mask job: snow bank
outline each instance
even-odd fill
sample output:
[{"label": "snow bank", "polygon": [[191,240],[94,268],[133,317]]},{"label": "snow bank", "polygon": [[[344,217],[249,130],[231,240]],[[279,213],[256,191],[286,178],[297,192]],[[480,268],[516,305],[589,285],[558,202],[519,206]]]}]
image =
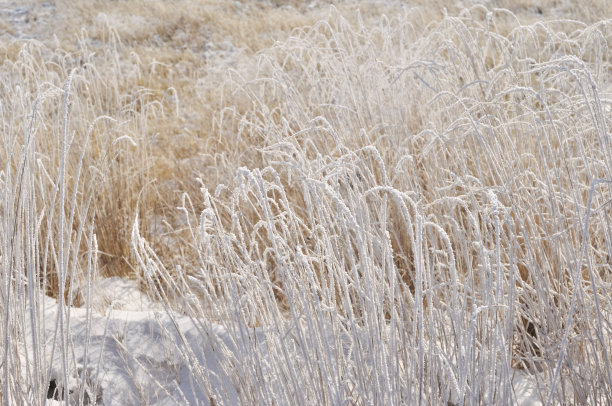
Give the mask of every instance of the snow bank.
[{"label": "snow bank", "polygon": [[[50,375],[47,406],[63,404],[63,388],[67,388],[69,404],[135,405],[140,404],[163,405],[186,404],[203,405],[224,404],[239,405],[239,376],[230,376],[226,373],[246,358],[242,354],[246,347],[223,326],[202,320],[196,320],[184,315],[167,312],[140,292],[136,282],[118,278],[108,278],[97,282],[91,299],[93,311],[89,312],[84,308],[67,308],[68,326],[71,332],[67,359],[71,373],[67,385],[63,385],[61,353],[58,340],[54,345],[59,308],[56,300],[45,296],[42,300],[42,317],[46,343],[44,351],[52,367]],[[516,370],[513,379],[513,389],[520,405],[540,405],[536,384],[526,372]],[[258,346],[266,346],[263,330],[257,329]],[[105,303],[108,307],[104,315],[98,311]],[[193,364],[202,369],[194,373]],[[260,348],[260,354],[266,354],[268,350]],[[207,380],[198,381],[198,377],[206,376]],[[233,370],[249,367],[243,365]]]},{"label": "snow bank", "polygon": [[[67,387],[67,396],[71,404],[83,404],[125,405],[148,404],[160,405],[183,404],[211,404],[210,399],[221,398],[237,404],[237,394],[232,378],[223,373],[219,363],[232,357],[235,347],[226,330],[220,325],[197,320],[178,314],[168,314],[152,303],[138,291],[135,283],[117,278],[101,280],[93,298],[94,308],[110,300],[111,304],[104,315],[81,308],[67,309],[68,327],[71,331],[68,353],[69,370],[68,385],[63,385],[61,353],[58,340],[54,346],[59,308],[56,300],[45,296],[42,303],[43,312],[44,336],[46,340],[45,352],[52,366],[50,377],[50,388],[57,387],[48,393],[49,405],[58,404],[62,397],[62,388]],[[211,384],[208,388],[193,380],[191,370],[194,358],[209,376]],[[193,358],[189,360],[182,357],[188,348]],[[203,337],[208,337],[208,342],[202,342]]]}]

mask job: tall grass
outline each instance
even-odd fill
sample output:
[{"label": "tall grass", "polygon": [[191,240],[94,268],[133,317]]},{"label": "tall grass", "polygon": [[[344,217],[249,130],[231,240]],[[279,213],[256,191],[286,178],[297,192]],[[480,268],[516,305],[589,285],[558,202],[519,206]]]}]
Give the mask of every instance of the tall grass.
[{"label": "tall grass", "polygon": [[[78,370],[70,324],[72,307],[85,306],[91,319],[91,286],[98,274],[140,278],[147,290],[166,306],[170,318],[179,313],[191,317],[200,335],[201,347],[178,343],[174,351],[189,367],[187,377],[201,391],[203,404],[411,404],[514,404],[518,399],[513,387],[518,369],[536,381],[544,404],[610,404],[612,389],[610,358],[612,331],[610,209],[612,173],[610,19],[588,24],[572,19],[549,19],[526,24],[511,10],[475,7],[434,19],[427,10],[396,6],[388,17],[331,10],[328,17],[252,54],[249,49],[221,54],[202,62],[185,57],[183,66],[157,61],[141,49],[123,42],[110,21],[101,25],[99,47],[83,31],[77,51],[52,50],[31,40],[6,45],[0,104],[2,118],[0,255],[2,259],[0,397],[3,404],[44,404],[54,359],[61,362],[64,383]],[[201,352],[212,346],[226,384],[202,364]],[[46,320],[44,293],[58,299],[59,319]],[[229,342],[212,339],[210,320],[226,327]],[[55,323],[55,337],[45,336],[45,323]],[[82,385],[78,403],[84,403],[86,389]]]},{"label": "tall grass", "polygon": [[[588,25],[566,19],[521,26],[510,11],[475,7],[427,26],[419,25],[412,9],[372,24],[360,19],[352,25],[337,14],[258,54],[256,61],[229,71],[223,89],[225,106],[216,117],[216,138],[228,146],[226,163],[236,178],[222,182],[201,177],[201,197],[185,196],[183,210],[199,263],[188,271],[166,268],[134,227],[134,246],[150,286],[170,308],[220,321],[240,340],[255,343],[240,349],[241,363],[228,366],[239,381],[241,403],[322,404],[511,404],[517,401],[512,382],[517,368],[535,373],[543,403],[608,404],[611,400],[610,337],[610,158],[610,20]],[[263,329],[266,346],[257,346],[256,327]]]},{"label": "tall grass", "polygon": [[[77,54],[70,54],[59,49],[53,52],[37,41],[20,41],[6,46],[3,60],[0,111],[2,124],[0,158],[0,182],[2,197],[0,236],[0,256],[2,260],[2,284],[0,306],[2,318],[1,401],[5,404],[45,404],[53,359],[60,359],[63,376],[57,378],[66,382],[77,361],[73,358],[70,322],[71,307],[86,305],[86,289],[97,273],[99,262],[106,274],[113,274],[112,262],[125,260],[129,253],[129,233],[122,239],[116,237],[133,221],[121,209],[122,204],[132,205],[131,210],[146,210],[146,198],[139,207],[135,200],[143,182],[137,176],[147,168],[146,150],[142,152],[135,167],[129,167],[130,178],[125,180],[121,168],[135,164],[134,158],[125,160],[125,143],[136,144],[129,134],[136,126],[122,121],[131,113],[128,108],[113,112],[114,98],[120,96],[112,86],[118,80],[119,68],[101,73],[96,68],[96,57],[86,49]],[[45,319],[48,302],[42,299],[44,294],[54,297],[60,310],[56,320]],[[110,37],[106,54],[98,56],[103,58],[117,54]],[[55,326],[55,334],[50,338],[46,332],[49,325]]]}]

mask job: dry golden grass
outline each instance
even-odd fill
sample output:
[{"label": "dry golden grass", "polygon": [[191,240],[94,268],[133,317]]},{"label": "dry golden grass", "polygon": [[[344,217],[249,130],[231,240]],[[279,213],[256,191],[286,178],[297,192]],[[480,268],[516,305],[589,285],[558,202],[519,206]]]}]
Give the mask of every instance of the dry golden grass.
[{"label": "dry golden grass", "polygon": [[[34,40],[3,37],[0,94],[5,145],[0,158],[9,179],[24,166],[20,148],[31,136],[35,152],[30,161],[41,234],[37,263],[47,294],[80,305],[79,288],[94,244],[98,250],[100,275],[144,279],[147,268],[135,258],[133,226],[138,218],[139,236],[150,242],[157,257],[142,255],[165,270],[147,287],[179,298],[188,278],[206,272],[214,298],[228,299],[227,274],[256,275],[270,284],[260,290],[245,289],[249,327],[263,324],[277,310],[287,316],[299,282],[285,278],[287,269],[313,270],[311,284],[318,285],[342,316],[368,314],[359,286],[359,261],[367,257],[374,274],[367,279],[395,299],[382,298],[383,317],[411,324],[460,300],[465,317],[456,328],[470,329],[471,309],[514,294],[509,306],[517,311],[498,319],[514,328],[513,366],[531,368],[548,355],[555,360],[572,305],[570,287],[578,285],[586,307],[575,310],[568,358],[578,360],[583,353],[598,358],[609,336],[588,347],[580,335],[592,328],[598,286],[610,287],[610,189],[592,180],[610,178],[610,148],[604,141],[610,129],[611,63],[608,46],[612,40],[610,1],[594,1],[579,6],[558,0],[536,1],[445,2],[445,8],[420,0],[411,9],[394,2],[322,2],[314,8],[301,1],[132,1],[58,2],[51,13],[36,1],[27,2],[34,23],[6,23],[8,33],[29,30]],[[73,243],[69,256],[71,270],[65,287],[56,270],[62,266],[55,256],[60,235]],[[56,197],[63,159],[66,155],[66,196],[74,196],[75,210]],[[72,76],[72,88],[64,105],[62,87]],[[73,220],[58,224],[61,210],[75,214]],[[61,134],[68,136],[69,154],[61,152]],[[483,344],[495,334],[479,325]],[[595,211],[588,230],[583,222],[589,207]],[[204,232],[204,213],[216,221]],[[432,327],[430,341],[442,340],[441,333]],[[355,279],[343,286],[338,280],[343,273]],[[457,298],[448,281],[466,296]],[[29,123],[38,97],[35,120]]]},{"label": "dry golden grass", "polygon": [[[86,164],[104,170],[101,176],[93,175],[80,185],[81,194],[95,182],[94,214],[103,274],[108,275],[134,276],[134,262],[130,255],[129,230],[138,213],[146,235],[170,262],[188,267],[194,253],[176,252],[187,246],[185,221],[175,209],[181,202],[182,192],[197,201],[200,185],[195,179],[200,176],[211,191],[219,184],[229,184],[239,166],[255,167],[264,163],[259,148],[269,144],[269,140],[258,138],[231,140],[225,136],[241,129],[232,117],[242,117],[252,106],[249,94],[240,94],[224,88],[228,70],[245,71],[244,66],[255,64],[254,54],[288,37],[296,28],[310,25],[330,14],[326,7],[310,7],[304,2],[239,2],[211,1],[196,4],[192,2],[136,1],[114,2],[99,1],[91,3],[57,2],[54,19],[47,21],[47,28],[53,37],[40,35],[41,27],[32,30],[44,45],[35,45],[20,41],[4,41],[5,63],[13,63],[16,71],[27,63],[33,71],[21,73],[33,96],[42,82],[58,87],[73,68],[82,84],[72,95],[73,116],[79,119],[71,123],[77,136],[82,136],[95,117],[108,115],[117,121],[103,129],[95,128],[87,145]],[[608,2],[593,2],[587,7],[561,7],[555,0],[547,3],[529,1],[515,2],[500,1],[488,6],[508,8],[514,15],[499,13],[495,21],[498,32],[503,35],[516,27],[515,17],[523,23],[555,18],[562,12],[586,23],[593,22],[609,13]],[[427,195],[427,201],[436,201],[436,182],[428,178],[428,165],[449,158],[453,151],[441,152],[445,156],[429,156],[427,165],[421,158],[406,173],[418,178],[407,181]],[[340,3],[334,4],[350,23],[356,23],[358,8],[364,21],[384,13],[392,17],[398,5]],[[425,1],[416,3],[412,21],[415,31],[434,24],[444,16],[443,8]],[[429,117],[416,113],[406,124],[410,132],[418,134],[427,128]],[[405,237],[398,236],[392,239],[398,251],[396,261],[410,261]],[[505,50],[491,49],[485,60],[487,69],[496,68]],[[58,159],[52,150],[57,147],[52,136],[42,141],[51,161]],[[486,19],[485,8],[474,7],[468,16],[482,23]],[[272,111],[270,116],[253,118],[269,120],[278,125],[283,118]],[[345,146],[352,149],[368,144],[369,139],[351,141]],[[416,151],[425,147],[426,142],[416,137],[410,149]],[[448,14],[464,12],[459,5],[447,3]],[[393,146],[380,139],[381,151],[391,151]],[[487,151],[473,160],[471,164],[487,161]],[[333,151],[333,145],[317,145],[317,151]],[[398,157],[384,157],[388,166],[395,165]],[[479,180],[486,184],[496,184],[502,180],[493,178]],[[41,3],[30,2],[33,16]],[[131,140],[114,143],[114,139],[126,136]],[[544,222],[535,212],[530,221]],[[402,184],[403,174],[396,174],[397,184]],[[448,124],[440,121],[436,126],[443,129]],[[48,122],[61,122],[56,115]],[[445,108],[446,100],[441,100],[440,108]],[[550,256],[538,256],[539,262]]]},{"label": "dry golden grass", "polygon": [[[29,1],[29,24],[18,27],[41,42],[30,44],[22,40],[3,41],[5,63],[9,70],[20,71],[33,97],[43,82],[59,88],[71,70],[76,69],[77,82],[82,83],[71,96],[73,109],[71,125],[78,138],[84,136],[90,123],[97,117],[107,115],[117,121],[112,128],[94,129],[87,145],[86,165],[104,170],[102,175],[89,177],[80,187],[81,194],[95,182],[94,216],[103,275],[134,276],[134,265],[129,252],[129,230],[137,212],[144,219],[154,218],[155,233],[145,232],[151,225],[144,221],[145,235],[157,242],[181,239],[181,220],[175,209],[184,191],[193,196],[200,192],[195,176],[203,176],[209,186],[226,182],[233,177],[236,165],[248,165],[253,145],[229,145],[216,135],[215,115],[226,106],[225,94],[221,88],[228,68],[251,63],[253,54],[287,37],[295,28],[310,25],[327,15],[329,11],[324,7],[311,8],[301,2],[265,4],[260,2],[234,3],[223,1],[169,3],[164,1],[92,2],[57,2],[53,11],[49,13],[41,2]],[[49,151],[49,162],[58,162],[56,137],[46,137],[41,150]],[[175,246],[160,243],[155,246],[168,256],[185,259]],[[360,5],[365,15],[376,15],[388,8],[376,6]],[[60,124],[59,110],[44,118],[46,125]],[[57,295],[56,279],[50,271],[48,292]],[[240,114],[245,108],[237,98],[230,107]],[[346,11],[355,10],[358,5],[338,4],[339,9]],[[126,141],[114,144],[114,138],[128,137],[135,146]],[[424,10],[422,24],[428,23],[430,10]],[[28,73],[21,70],[24,64],[33,67]],[[436,9],[431,15],[442,16]]]}]

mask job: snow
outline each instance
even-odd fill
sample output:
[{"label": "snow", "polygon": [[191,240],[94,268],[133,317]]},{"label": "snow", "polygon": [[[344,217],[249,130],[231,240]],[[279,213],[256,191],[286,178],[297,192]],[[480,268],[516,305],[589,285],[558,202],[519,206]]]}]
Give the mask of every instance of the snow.
[{"label": "snow", "polygon": [[[98,305],[111,300],[111,304],[105,315],[79,308],[69,308],[70,340],[69,361],[74,371],[67,386],[70,404],[78,404],[79,396],[89,399],[96,398],[98,403],[108,405],[140,404],[145,403],[156,405],[185,404],[210,404],[208,399],[222,396],[233,404],[238,404],[237,393],[229,376],[225,375],[219,366],[220,358],[227,358],[225,351],[235,352],[235,347],[225,328],[219,325],[160,310],[139,292],[135,283],[117,278],[100,280],[93,302]],[[51,380],[62,381],[61,354],[57,348],[51,356],[51,351],[59,308],[56,300],[45,296],[43,300],[44,316],[44,332],[48,357],[52,362]],[[191,347],[200,365],[211,375],[212,388],[207,389],[192,381],[188,360],[182,358],[179,348]],[[47,405],[56,405],[61,403],[50,398]],[[210,337],[208,344],[201,342],[203,336]]]},{"label": "snow", "polygon": [[521,370],[515,370],[512,382],[514,392],[520,406],[536,406],[543,405],[539,397],[536,383],[528,374]]},{"label": "snow", "polygon": [[[69,404],[79,404],[79,399],[83,398],[87,404],[95,398],[95,403],[106,405],[146,404],[157,405],[192,404],[211,405],[210,399],[224,399],[228,405],[240,404],[237,388],[238,377],[227,376],[222,365],[241,359],[239,340],[231,335],[224,326],[204,320],[197,320],[177,313],[167,312],[141,293],[136,282],[115,277],[97,281],[92,297],[93,311],[89,313],[85,308],[69,308],[70,339],[69,360],[73,373],[67,386]],[[45,296],[42,304],[47,356],[52,362],[51,380],[62,382],[61,354],[56,344],[55,351],[51,354],[59,308],[56,300]],[[535,382],[525,371],[515,370],[513,378],[513,390],[519,405],[530,406],[541,405]],[[208,387],[202,382],[195,382],[190,367],[190,360],[184,357],[186,347],[190,348],[205,374],[210,374],[210,383]],[[65,404],[58,400],[48,399],[47,406]],[[104,313],[99,311],[105,304],[107,308]],[[202,337],[208,337],[205,343]]]}]

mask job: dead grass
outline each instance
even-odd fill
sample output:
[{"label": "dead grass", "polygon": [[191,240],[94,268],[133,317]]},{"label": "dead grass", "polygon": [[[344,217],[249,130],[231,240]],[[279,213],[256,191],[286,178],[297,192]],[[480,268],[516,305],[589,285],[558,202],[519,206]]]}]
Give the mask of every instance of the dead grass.
[{"label": "dead grass", "polygon": [[[337,3],[334,8],[310,7],[304,2],[135,1],[56,4],[57,19],[45,20],[54,36],[0,41],[3,58],[1,93],[3,144],[0,155],[6,180],[24,167],[20,148],[32,140],[30,167],[40,234],[36,254],[40,278],[48,294],[76,305],[82,303],[75,286],[86,276],[88,255],[96,245],[101,275],[149,279],[147,266],[161,266],[149,289],[165,292],[178,302],[184,289],[222,302],[235,296],[234,288],[246,294],[244,316],[250,326],[264,325],[275,317],[315,306],[298,295],[308,285],[343,317],[364,323],[378,315],[399,325],[427,325],[430,343],[443,339],[434,312],[455,318],[457,331],[478,337],[478,345],[501,342],[495,331],[503,331],[513,367],[540,369],[544,359],[566,359],[564,374],[579,373],[591,380],[610,378],[605,372],[590,370],[579,362],[585,354],[602,367],[609,334],[587,345],[597,332],[610,332],[594,321],[609,313],[610,255],[610,192],[606,183],[593,185],[595,179],[611,179],[610,120],[610,20],[609,2],[595,1],[580,7],[564,2],[497,2],[465,8],[450,2],[445,11],[423,0],[410,10],[395,3]],[[234,275],[258,276],[260,285],[231,286],[224,281]],[[64,156],[68,207],[56,195]],[[57,257],[59,235],[72,243],[68,260]],[[481,319],[471,309],[498,306],[507,309]],[[150,241],[152,250],[136,258],[134,241]],[[199,277],[211,283],[200,292],[184,280]],[[71,74],[74,82],[64,109],[62,87]],[[450,339],[443,346],[451,358],[463,349]],[[380,290],[380,304],[363,295],[364,289]],[[66,282],[58,274],[64,260],[71,264]],[[61,133],[68,134],[68,151],[61,151]],[[60,226],[61,211],[75,215]],[[42,5],[31,1],[34,17]],[[459,369],[469,364],[454,358]]]}]

